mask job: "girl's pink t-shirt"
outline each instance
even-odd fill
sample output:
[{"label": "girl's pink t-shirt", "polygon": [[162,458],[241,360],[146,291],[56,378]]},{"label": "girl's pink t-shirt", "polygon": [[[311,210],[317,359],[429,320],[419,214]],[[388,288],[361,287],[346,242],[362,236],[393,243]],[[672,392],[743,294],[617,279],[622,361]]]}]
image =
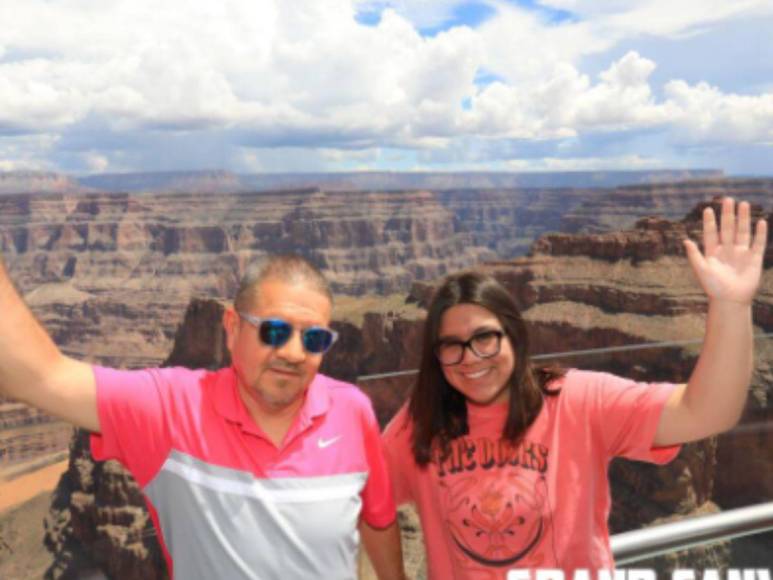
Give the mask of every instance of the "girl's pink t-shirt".
[{"label": "girl's pink t-shirt", "polygon": [[676,457],[680,447],[652,448],[653,441],[663,407],[675,385],[639,383],[603,373],[572,370],[551,385],[562,390],[556,397],[546,397],[543,409],[518,447],[500,439],[508,408],[503,404],[484,407],[468,405],[469,434],[452,441],[450,456],[441,462],[437,457],[425,468],[417,467],[411,449],[411,427],[405,406],[389,424],[383,436],[397,503],[414,502],[419,512],[425,540],[429,575],[432,579],[477,579],[506,578],[508,570],[548,568],[563,570],[569,578],[575,569],[614,569],[607,522],[611,503],[607,471],[611,459],[617,456],[663,464]]}]

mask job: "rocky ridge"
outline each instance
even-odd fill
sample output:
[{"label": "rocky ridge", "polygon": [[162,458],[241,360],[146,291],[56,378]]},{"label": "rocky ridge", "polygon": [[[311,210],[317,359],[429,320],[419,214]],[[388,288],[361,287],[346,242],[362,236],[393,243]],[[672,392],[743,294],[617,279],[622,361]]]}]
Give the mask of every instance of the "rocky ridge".
[{"label": "rocky ridge", "polygon": [[759,178],[714,178],[686,180],[679,182],[629,185],[617,187],[612,195],[598,195],[567,211],[561,218],[560,226],[555,230],[570,233],[595,233],[613,231],[630,228],[640,219],[655,215],[671,220],[680,220],[697,204],[718,197],[728,196],[758,204],[765,211],[773,211],[773,179]]},{"label": "rocky ridge", "polygon": [[74,178],[54,172],[32,171],[15,171],[13,172],[0,172],[0,195],[22,193],[60,193],[64,192],[75,193],[88,190]]},{"label": "rocky ridge", "polygon": [[144,172],[89,175],[77,178],[51,172],[35,171],[0,172],[0,194],[63,190],[60,184],[67,183],[78,189],[118,193],[151,191],[160,193],[181,192],[197,192],[222,193],[308,189],[317,187],[330,191],[389,191],[511,188],[609,188],[629,184],[659,183],[723,177],[723,171],[711,169],[666,170],[643,171],[543,172],[536,173],[496,172],[346,172],[239,174],[223,170]]}]

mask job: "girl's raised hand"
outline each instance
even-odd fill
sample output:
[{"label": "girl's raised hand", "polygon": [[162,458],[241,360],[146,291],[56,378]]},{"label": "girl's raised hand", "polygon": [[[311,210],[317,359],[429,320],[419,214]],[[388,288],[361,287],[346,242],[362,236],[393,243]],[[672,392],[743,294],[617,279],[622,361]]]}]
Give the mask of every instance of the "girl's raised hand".
[{"label": "girl's raised hand", "polygon": [[713,209],[708,206],[703,212],[703,231],[704,253],[691,239],[684,242],[690,264],[700,283],[710,300],[735,302],[745,304],[750,304],[756,292],[760,279],[767,237],[767,224],[764,219],[757,222],[753,239],[751,235],[750,208],[748,202],[739,202],[737,216],[733,198],[724,198],[722,204],[721,224],[718,229]]}]

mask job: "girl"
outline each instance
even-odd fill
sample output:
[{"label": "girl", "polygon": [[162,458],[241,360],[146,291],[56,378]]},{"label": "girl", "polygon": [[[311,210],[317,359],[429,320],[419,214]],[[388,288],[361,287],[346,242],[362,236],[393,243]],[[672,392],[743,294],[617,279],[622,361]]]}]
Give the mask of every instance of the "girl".
[{"label": "girl", "polygon": [[703,214],[704,255],[689,239],[685,243],[688,259],[709,299],[706,333],[702,352],[687,385],[637,383],[604,373],[536,369],[530,363],[527,329],[511,296],[493,277],[471,271],[447,277],[436,291],[427,314],[419,377],[409,401],[388,425],[383,437],[398,502],[415,501],[424,531],[430,579],[504,578],[513,568],[614,569],[607,524],[610,502],[607,466],[615,455],[663,464],[676,456],[680,443],[702,438],[733,427],[741,414],[752,370],[751,302],[759,282],[766,239],[766,223],[761,220],[751,241],[749,205],[741,202],[736,217],[733,199],[723,200],[721,232],[709,207]]}]

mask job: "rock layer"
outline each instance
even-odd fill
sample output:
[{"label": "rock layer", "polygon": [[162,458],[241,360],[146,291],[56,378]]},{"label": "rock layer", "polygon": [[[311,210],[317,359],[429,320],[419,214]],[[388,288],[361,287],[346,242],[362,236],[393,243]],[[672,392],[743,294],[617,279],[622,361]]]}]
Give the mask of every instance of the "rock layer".
[{"label": "rock layer", "polygon": [[209,196],[202,194],[113,194],[8,196],[0,197],[0,247],[12,276],[33,309],[65,352],[109,364],[140,366],[159,362],[172,345],[175,328],[191,298],[197,296],[230,299],[248,262],[270,253],[301,252],[325,271],[336,293],[392,292],[406,289],[414,279],[430,279],[454,269],[470,266],[495,255],[488,249],[474,244],[471,234],[456,223],[452,214],[432,193],[348,193],[328,194],[316,191]]},{"label": "rock layer", "polygon": [[766,211],[773,209],[773,179],[731,178],[688,179],[680,182],[642,184],[617,187],[610,195],[597,195],[567,212],[561,219],[560,231],[575,233],[596,233],[626,229],[642,218],[655,215],[678,221],[698,204],[716,197],[730,197],[758,204]]},{"label": "rock layer", "polygon": [[[773,180],[717,180],[609,189],[501,189],[383,192],[302,190],[253,193],[207,193],[204,188],[172,193],[57,193],[0,196],[0,247],[12,276],[35,311],[63,349],[82,358],[120,366],[142,366],[159,363],[171,347],[176,325],[193,297],[231,298],[247,263],[267,253],[296,252],[304,254],[324,270],[337,294],[391,293],[407,291],[415,281],[429,281],[450,271],[497,259],[510,259],[525,253],[534,239],[551,231],[619,229],[616,219],[623,222],[655,213],[683,215],[694,201],[716,191],[764,201],[769,211]],[[609,251],[608,259],[617,259],[614,240],[581,248],[573,238],[550,236],[542,242],[581,254]],[[656,257],[662,243],[680,244],[678,238],[655,240],[655,222],[637,252],[640,259]],[[216,173],[195,177],[206,180],[234,180],[234,176]]]}]

